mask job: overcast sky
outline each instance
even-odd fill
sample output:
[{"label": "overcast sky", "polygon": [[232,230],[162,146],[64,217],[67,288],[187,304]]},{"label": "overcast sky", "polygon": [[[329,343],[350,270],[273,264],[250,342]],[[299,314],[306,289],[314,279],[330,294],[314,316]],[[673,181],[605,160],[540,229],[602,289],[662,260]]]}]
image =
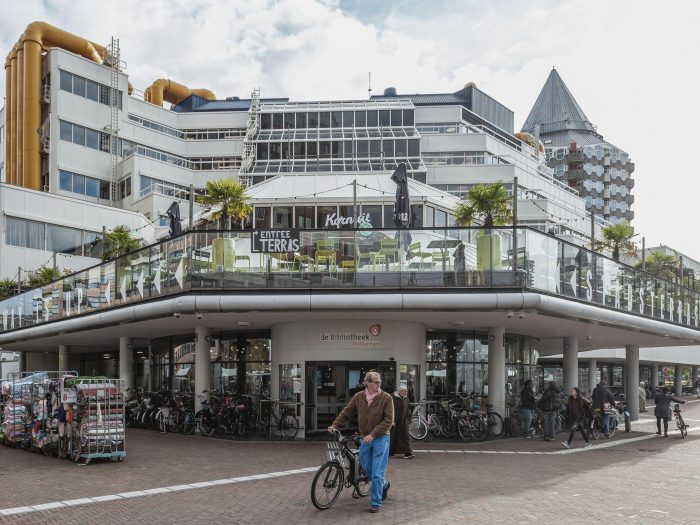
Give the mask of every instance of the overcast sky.
[{"label": "overcast sky", "polygon": [[[700,111],[697,104],[700,3],[692,0],[665,3],[643,0],[553,0],[531,1],[501,0],[463,1],[297,0],[269,1],[169,0],[94,2],[74,0],[26,0],[3,2],[0,20],[0,47],[6,54],[30,21],[42,20],[101,44],[107,44],[112,36],[119,38],[131,83],[142,91],[156,78],[170,78],[193,88],[209,88],[220,98],[236,95],[248,98],[252,87],[261,87],[262,97],[288,97],[293,100],[366,99],[370,71],[374,94],[391,85],[401,93],[454,92],[470,81],[514,111],[516,130],[522,125],[552,67],[556,67],[580,106],[608,141],[629,153],[635,163],[634,226],[650,245],[667,244],[700,261],[698,226],[700,183],[695,157]],[[3,96],[5,75],[0,75]]]}]

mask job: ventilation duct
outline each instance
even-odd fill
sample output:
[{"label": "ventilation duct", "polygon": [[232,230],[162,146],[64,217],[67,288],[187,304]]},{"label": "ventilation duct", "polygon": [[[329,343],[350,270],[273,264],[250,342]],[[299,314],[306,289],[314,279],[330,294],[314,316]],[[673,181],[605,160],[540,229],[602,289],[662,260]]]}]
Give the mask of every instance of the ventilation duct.
[{"label": "ventilation duct", "polygon": [[153,104],[162,107],[164,101],[174,104],[178,104],[193,94],[208,100],[216,100],[216,95],[207,89],[191,89],[174,81],[167,79],[157,79],[144,91],[144,99]]}]

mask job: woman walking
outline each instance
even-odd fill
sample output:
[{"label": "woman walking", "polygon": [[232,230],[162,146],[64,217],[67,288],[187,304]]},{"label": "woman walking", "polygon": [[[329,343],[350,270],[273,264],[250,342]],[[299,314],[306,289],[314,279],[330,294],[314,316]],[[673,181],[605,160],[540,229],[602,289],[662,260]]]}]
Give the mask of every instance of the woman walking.
[{"label": "woman walking", "polygon": [[573,440],[576,430],[579,430],[586,443],[583,448],[589,448],[592,446],[590,442],[586,431],[587,427],[587,423],[591,418],[591,414],[590,401],[582,396],[578,387],[575,387],[571,389],[567,404],[568,404],[568,411],[571,422],[571,428],[568,440],[560,443],[566,448],[569,449]]},{"label": "woman walking", "polygon": [[532,430],[531,425],[536,407],[536,402],[533,385],[532,381],[528,379],[525,383],[520,393],[520,406],[519,410],[522,416],[523,426],[522,431],[526,439],[532,438]]},{"label": "woman walking", "polygon": [[656,394],[654,401],[655,401],[655,405],[654,414],[657,420],[657,430],[656,435],[661,435],[661,421],[663,418],[664,432],[664,437],[668,437],[668,423],[672,416],[671,402],[686,404],[684,400],[675,398],[669,391],[669,387],[663,387],[661,392]]}]

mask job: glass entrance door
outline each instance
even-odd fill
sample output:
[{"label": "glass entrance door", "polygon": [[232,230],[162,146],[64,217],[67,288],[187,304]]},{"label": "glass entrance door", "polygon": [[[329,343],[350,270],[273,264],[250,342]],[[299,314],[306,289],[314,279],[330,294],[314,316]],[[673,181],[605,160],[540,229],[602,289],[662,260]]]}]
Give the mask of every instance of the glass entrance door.
[{"label": "glass entrance door", "polygon": [[[390,393],[394,392],[396,388],[396,363],[356,362],[339,362],[317,363],[306,362],[306,424],[307,432],[324,432],[346,405],[354,394],[364,389],[363,381],[366,373],[370,371],[378,371],[382,380],[382,389]],[[356,421],[352,420],[346,425],[346,429],[357,429]]]}]

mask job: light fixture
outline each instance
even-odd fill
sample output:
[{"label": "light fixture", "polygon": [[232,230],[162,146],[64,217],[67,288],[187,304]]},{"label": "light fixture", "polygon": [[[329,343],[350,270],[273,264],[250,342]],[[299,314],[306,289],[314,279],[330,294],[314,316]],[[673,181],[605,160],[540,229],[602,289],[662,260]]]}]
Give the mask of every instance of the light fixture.
[{"label": "light fixture", "polygon": [[466,323],[463,321],[457,320],[459,321],[451,321],[451,324],[454,326],[462,326]]},{"label": "light fixture", "polygon": [[488,336],[488,341],[495,341],[496,337],[494,336],[496,335],[490,334]]},{"label": "light fixture", "polygon": [[525,312],[519,312],[518,314],[518,318],[520,319],[524,319],[525,317]]},{"label": "light fixture", "polygon": [[513,313],[512,311],[508,311],[507,313],[506,311],[506,318],[511,319],[513,317]]},{"label": "light fixture", "polygon": [[182,315],[178,312],[174,312],[173,315],[176,318],[180,318],[180,315]]},{"label": "light fixture", "polygon": [[126,345],[127,349],[131,350],[133,348],[132,345],[133,344],[128,344]]},{"label": "light fixture", "polygon": [[589,335],[588,336],[587,334],[586,339],[589,343],[592,339],[593,338]]},{"label": "light fixture", "polygon": [[208,335],[204,337],[205,341],[210,342],[212,341],[212,337]]},{"label": "light fixture", "polygon": [[202,313],[200,312],[196,312],[196,318],[198,319],[202,319]]},{"label": "light fixture", "polygon": [[243,327],[247,326],[250,326],[251,323],[247,321],[238,321],[237,325]]}]

